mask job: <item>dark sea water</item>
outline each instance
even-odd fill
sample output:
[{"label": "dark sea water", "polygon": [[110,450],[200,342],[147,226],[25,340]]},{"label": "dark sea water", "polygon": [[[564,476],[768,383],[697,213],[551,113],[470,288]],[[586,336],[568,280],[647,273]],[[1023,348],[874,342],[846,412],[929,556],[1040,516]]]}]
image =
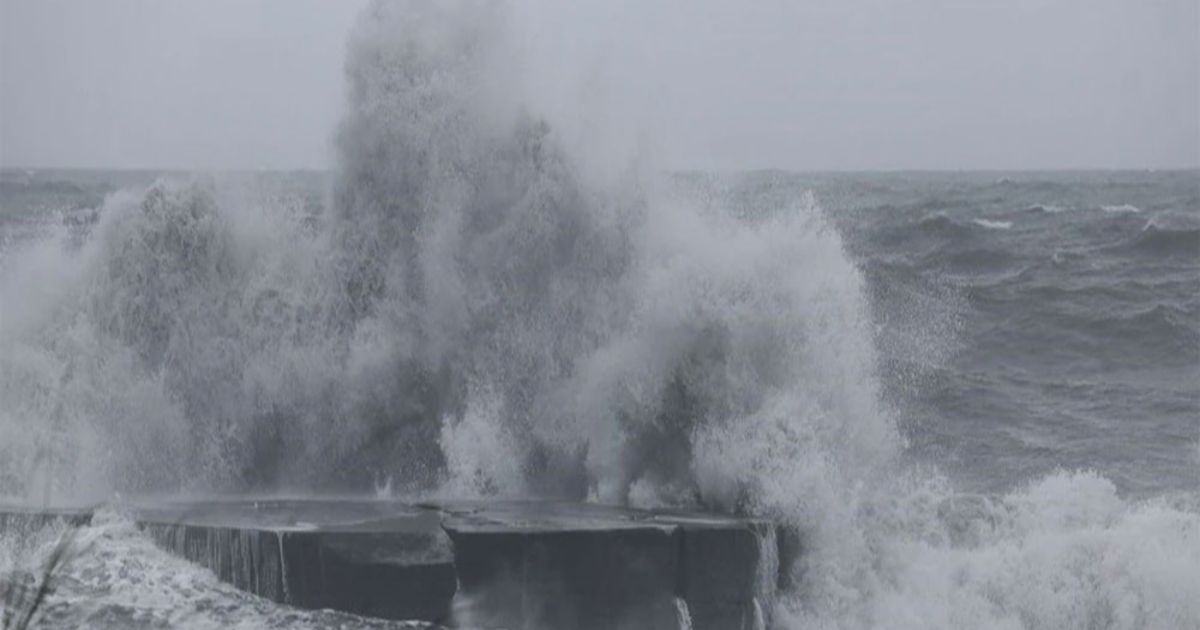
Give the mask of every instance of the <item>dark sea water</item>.
[{"label": "dark sea water", "polygon": [[717,186],[747,217],[772,212],[810,189],[845,238],[846,247],[866,277],[884,361],[882,375],[890,400],[902,410],[911,452],[938,464],[966,487],[983,492],[1001,491],[1059,468],[1092,468],[1113,480],[1122,491],[1135,496],[1200,489],[1197,441],[1200,437],[1200,175],[1195,171],[1171,172],[936,173],[838,175],[752,174]]}]

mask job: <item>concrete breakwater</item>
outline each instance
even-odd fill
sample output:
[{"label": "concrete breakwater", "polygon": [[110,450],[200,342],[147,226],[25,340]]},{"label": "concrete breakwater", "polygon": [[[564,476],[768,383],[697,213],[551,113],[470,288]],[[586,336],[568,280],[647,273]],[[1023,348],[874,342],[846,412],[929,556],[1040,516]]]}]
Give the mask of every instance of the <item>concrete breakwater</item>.
[{"label": "concrete breakwater", "polygon": [[[530,501],[405,503],[396,501],[323,498],[319,499],[230,499],[141,503],[122,506],[161,547],[213,571],[222,580],[261,597],[304,608],[326,608],[381,618],[422,620],[452,627],[541,628],[638,628],[751,629],[763,627],[777,587],[780,543],[776,526],[766,521],[693,513],[636,510],[589,504]],[[0,528],[36,526],[60,518],[81,526],[90,520],[91,510],[34,510],[0,506]]]}]

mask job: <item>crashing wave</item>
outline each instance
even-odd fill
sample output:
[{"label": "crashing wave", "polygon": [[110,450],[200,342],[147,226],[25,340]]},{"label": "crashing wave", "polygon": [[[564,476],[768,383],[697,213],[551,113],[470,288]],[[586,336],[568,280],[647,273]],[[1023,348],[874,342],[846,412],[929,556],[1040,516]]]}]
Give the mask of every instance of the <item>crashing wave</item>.
[{"label": "crashing wave", "polygon": [[[111,196],[87,242],[77,253],[49,240],[5,271],[6,296],[37,284],[54,290],[42,300],[6,300],[0,397],[6,433],[25,437],[12,451],[49,453],[55,485],[78,492],[274,488],[364,487],[389,476],[406,490],[594,497],[609,500],[659,500],[737,506],[749,500],[751,475],[736,483],[711,475],[716,437],[759,425],[801,438],[799,454],[817,463],[826,451],[867,462],[891,456],[896,431],[877,407],[874,362],[860,276],[811,198],[778,218],[750,224],[682,202],[633,178],[607,188],[586,184],[548,124],[518,107],[501,113],[482,76],[494,70],[495,47],[504,45],[503,21],[474,6],[378,3],[367,11],[349,46],[350,111],[339,132],[341,166],[331,206],[315,227],[280,199],[245,199],[214,180],[161,181],[144,192]],[[12,472],[29,465],[30,457],[13,457]]]},{"label": "crashing wave", "polygon": [[[397,492],[553,496],[652,505],[687,504],[778,519],[804,552],[782,567],[784,592],[766,615],[775,627],[1085,628],[1194,627],[1200,624],[1200,515],[1193,506],[1122,500],[1108,480],[1089,474],[1058,474],[1004,497],[959,495],[937,476],[905,470],[900,432],[882,404],[863,278],[811,196],[768,219],[748,221],[677,198],[636,175],[608,185],[591,181],[539,112],[513,102],[505,64],[512,45],[498,9],[469,3],[375,2],[367,9],[350,42],[348,114],[339,132],[340,167],[330,206],[313,218],[286,198],[250,195],[210,180],[170,181],[109,197],[82,246],[72,247],[61,234],[6,255],[0,285],[0,491],[27,494],[37,488],[92,497],[119,492],[270,489],[368,491],[379,479],[391,479]],[[121,558],[173,568],[128,527],[100,525],[97,536],[108,537],[77,579],[84,594],[114,593],[115,610],[173,580],[204,597],[217,587],[182,569],[152,574],[138,587],[104,583],[131,575]],[[918,232],[957,237],[970,229],[939,213],[921,221]],[[257,610],[264,603],[224,590],[215,597],[234,609]],[[139,599],[137,605],[173,624],[173,613]],[[224,627],[226,607],[200,603]],[[109,600],[80,598],[84,615]]]}]

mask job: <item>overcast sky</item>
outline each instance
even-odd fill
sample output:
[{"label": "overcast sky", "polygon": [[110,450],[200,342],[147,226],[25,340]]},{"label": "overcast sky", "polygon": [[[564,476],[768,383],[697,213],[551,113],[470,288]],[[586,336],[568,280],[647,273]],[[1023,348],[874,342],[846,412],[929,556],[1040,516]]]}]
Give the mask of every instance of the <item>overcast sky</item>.
[{"label": "overcast sky", "polygon": [[[812,0],[748,2],[640,2],[570,3],[535,0],[514,7],[514,31],[528,45],[528,80],[534,104],[566,122],[624,131],[669,168],[904,169],[1200,167],[1200,0]],[[327,0],[0,0],[0,166],[41,166],[190,168],[325,168],[335,165],[331,137],[342,107],[342,68],[346,36],[362,3]]]}]

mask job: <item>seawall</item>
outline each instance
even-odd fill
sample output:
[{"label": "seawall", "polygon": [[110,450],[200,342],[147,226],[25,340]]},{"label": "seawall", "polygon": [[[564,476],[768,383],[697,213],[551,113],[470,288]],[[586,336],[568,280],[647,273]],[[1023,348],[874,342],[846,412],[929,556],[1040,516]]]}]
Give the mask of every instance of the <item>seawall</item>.
[{"label": "seawall", "polygon": [[[120,506],[164,549],[212,570],[222,581],[274,601],[304,608],[326,608],[374,617],[421,620],[452,627],[625,629],[685,627],[685,617],[695,630],[757,629],[764,626],[778,582],[779,531],[767,521],[671,511],[646,511],[587,504],[525,501],[404,503],[395,501],[324,498],[320,499],[235,499],[147,502]],[[80,526],[90,521],[91,509],[43,510],[0,506],[0,528],[36,527],[59,518]]]}]

